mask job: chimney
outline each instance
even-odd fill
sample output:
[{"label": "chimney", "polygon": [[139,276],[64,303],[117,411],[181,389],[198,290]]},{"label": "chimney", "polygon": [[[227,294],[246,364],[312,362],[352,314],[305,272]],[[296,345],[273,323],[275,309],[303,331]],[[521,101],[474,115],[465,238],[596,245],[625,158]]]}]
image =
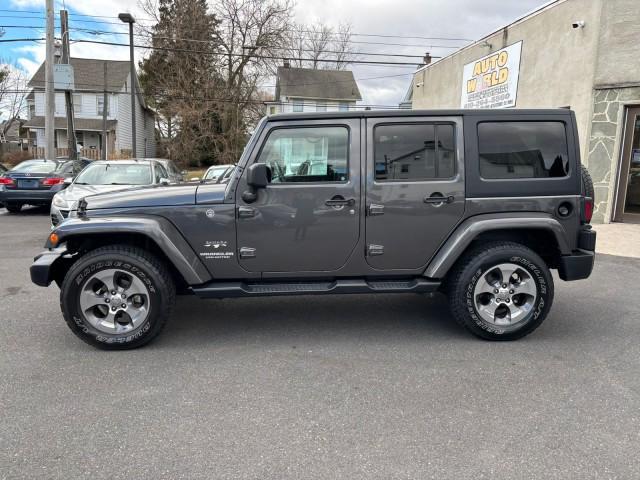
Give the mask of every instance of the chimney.
[{"label": "chimney", "polygon": [[432,58],[429,52],[426,52],[423,58],[423,65],[428,65],[431,63],[432,59]]}]

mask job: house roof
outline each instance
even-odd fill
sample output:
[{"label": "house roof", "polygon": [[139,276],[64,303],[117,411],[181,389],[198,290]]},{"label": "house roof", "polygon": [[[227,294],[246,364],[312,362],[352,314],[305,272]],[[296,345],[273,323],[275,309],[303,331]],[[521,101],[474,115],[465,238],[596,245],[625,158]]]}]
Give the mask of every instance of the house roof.
[{"label": "house roof", "polygon": [[337,70],[323,70],[302,68],[278,67],[276,85],[276,100],[286,97],[313,99],[324,99],[356,101],[362,99],[358,86],[351,71]]},{"label": "house roof", "polygon": [[[102,131],[102,119],[93,119],[75,118],[74,122],[75,130],[83,130]],[[44,128],[45,120],[43,116],[35,116],[24,123],[23,128]],[[55,129],[67,130],[67,121],[66,117],[55,117]],[[107,120],[107,130],[110,131],[115,129],[117,121],[115,120]]]},{"label": "house roof", "polygon": [[[120,90],[123,86],[129,74],[130,65],[129,61],[100,60],[96,59],[76,58],[71,58],[70,62],[74,70],[75,90],[84,90],[103,91],[104,87],[104,64],[107,63],[107,90]],[[29,87],[43,89],[45,86],[45,72],[44,63],[42,63],[32,78],[29,83]]]}]

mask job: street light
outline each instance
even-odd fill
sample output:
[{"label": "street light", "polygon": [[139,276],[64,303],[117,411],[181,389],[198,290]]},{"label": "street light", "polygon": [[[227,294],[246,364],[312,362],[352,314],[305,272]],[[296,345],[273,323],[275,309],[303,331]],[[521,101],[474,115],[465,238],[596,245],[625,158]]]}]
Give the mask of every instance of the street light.
[{"label": "street light", "polygon": [[[136,106],[135,97],[135,78],[134,47],[133,25],[135,22],[135,18],[129,13],[119,13],[118,18],[123,22],[129,24],[130,59],[130,69],[131,103],[132,127],[132,144],[133,158],[137,158],[136,137],[136,121],[135,104]],[[106,105],[102,108],[107,108]]]}]

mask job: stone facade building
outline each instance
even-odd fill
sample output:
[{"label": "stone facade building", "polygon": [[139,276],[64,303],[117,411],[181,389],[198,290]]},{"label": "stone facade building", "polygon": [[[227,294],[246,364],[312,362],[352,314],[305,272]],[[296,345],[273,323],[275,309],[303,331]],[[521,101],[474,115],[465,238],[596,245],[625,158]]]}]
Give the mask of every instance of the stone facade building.
[{"label": "stone facade building", "polygon": [[595,222],[640,221],[640,50],[638,46],[640,35],[640,2],[636,0],[555,0],[456,52],[417,71],[412,81],[410,96],[413,108],[570,108],[576,112],[583,162],[588,168],[595,182]]}]

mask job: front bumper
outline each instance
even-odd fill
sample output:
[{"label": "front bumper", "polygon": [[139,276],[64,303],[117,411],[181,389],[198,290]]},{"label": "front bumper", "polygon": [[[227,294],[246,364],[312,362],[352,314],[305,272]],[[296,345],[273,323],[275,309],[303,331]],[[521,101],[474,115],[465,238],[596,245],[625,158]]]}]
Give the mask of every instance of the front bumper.
[{"label": "front bumper", "polygon": [[34,190],[4,189],[0,191],[0,202],[5,204],[11,202],[34,205],[47,205],[51,203],[52,199],[56,192],[51,190],[40,190],[32,189]]},{"label": "front bumper", "polygon": [[55,265],[67,252],[66,247],[60,247],[55,249],[45,250],[34,258],[34,261],[30,268],[30,274],[32,282],[36,285],[46,287],[52,282]]}]

